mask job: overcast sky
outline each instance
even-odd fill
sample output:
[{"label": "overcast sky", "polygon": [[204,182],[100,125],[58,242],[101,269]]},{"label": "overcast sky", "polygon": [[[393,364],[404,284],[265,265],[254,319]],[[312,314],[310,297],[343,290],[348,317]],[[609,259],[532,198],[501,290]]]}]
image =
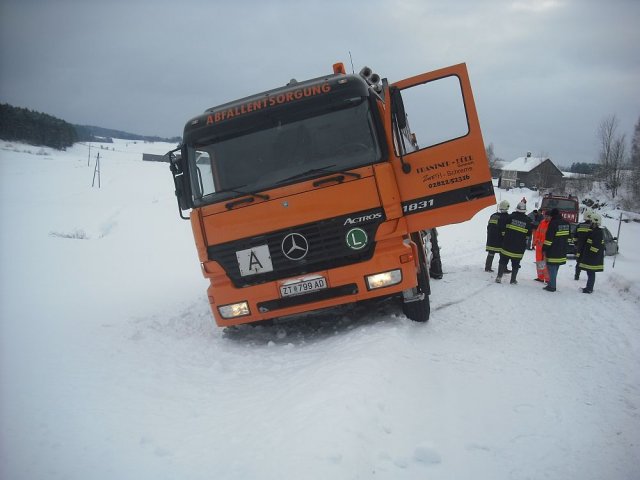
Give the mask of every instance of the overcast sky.
[{"label": "overcast sky", "polygon": [[597,160],[597,130],[604,117],[616,114],[620,132],[630,139],[640,113],[640,0],[364,0],[171,0],[0,0],[0,102],[52,114],[72,123],[94,125],[148,135],[181,136],[185,122],[206,108],[285,84],[292,78],[300,80],[330,73],[332,64],[340,60],[351,70],[349,51],[356,71],[366,64],[390,82],[460,62],[467,63],[486,144],[493,143],[496,155],[510,161],[528,151],[549,156],[560,165]]}]

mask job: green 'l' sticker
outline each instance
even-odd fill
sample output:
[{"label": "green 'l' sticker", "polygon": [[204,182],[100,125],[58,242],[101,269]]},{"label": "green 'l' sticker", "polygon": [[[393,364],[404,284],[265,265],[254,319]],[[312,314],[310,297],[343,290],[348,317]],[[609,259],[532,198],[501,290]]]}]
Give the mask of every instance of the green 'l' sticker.
[{"label": "green 'l' sticker", "polygon": [[348,246],[352,249],[357,250],[364,248],[366,246],[368,239],[366,232],[360,228],[354,228],[349,230],[346,236],[346,242]]}]

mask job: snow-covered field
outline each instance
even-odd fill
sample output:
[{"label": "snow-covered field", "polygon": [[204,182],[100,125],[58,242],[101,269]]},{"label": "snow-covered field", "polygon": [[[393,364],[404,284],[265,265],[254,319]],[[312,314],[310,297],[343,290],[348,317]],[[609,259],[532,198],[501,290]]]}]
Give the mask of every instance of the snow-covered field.
[{"label": "snow-covered field", "polygon": [[[0,141],[0,430],[0,478],[11,480],[54,479],[92,480],[331,479],[640,479],[640,223],[622,223],[619,257],[606,257],[606,272],[597,275],[594,294],[585,296],[578,290],[587,280],[573,281],[573,260],[560,269],[557,293],[546,293],[534,279],[533,251],[526,253],[518,285],[494,284],[494,275],[483,272],[486,223],[493,209],[485,209],[468,222],[439,229],[445,278],[432,282],[432,315],[429,324],[413,324],[389,301],[356,306],[275,325],[222,330],[213,325],[188,221],[179,220],[168,164],[142,162],[140,153],[164,153],[174,145],[118,141],[107,150],[93,149],[89,167],[87,146],[77,145],[64,153]],[[497,190],[497,196],[514,204],[525,194],[531,207],[537,199],[535,192]],[[101,151],[101,189],[91,187],[96,151]],[[605,217],[605,224],[616,235],[617,221]]]}]

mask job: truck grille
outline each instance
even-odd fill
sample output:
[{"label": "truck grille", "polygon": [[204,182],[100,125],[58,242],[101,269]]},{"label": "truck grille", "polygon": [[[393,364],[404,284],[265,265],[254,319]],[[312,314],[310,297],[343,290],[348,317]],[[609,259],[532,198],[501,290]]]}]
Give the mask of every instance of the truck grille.
[{"label": "truck grille", "polygon": [[[236,287],[248,286],[365,261],[372,257],[375,249],[374,239],[379,226],[385,219],[383,209],[375,209],[288,228],[254,237],[247,238],[208,247],[208,258],[220,264]],[[236,252],[262,246],[268,245],[273,271],[242,276],[240,270]],[[305,257],[299,260],[293,260],[284,255],[282,245],[283,241],[288,234],[298,234],[303,236],[308,244],[308,251]],[[358,249],[351,248],[347,242],[347,234],[354,228],[360,229],[366,233],[367,241],[363,247]],[[362,232],[356,232],[357,239],[362,240]]]}]

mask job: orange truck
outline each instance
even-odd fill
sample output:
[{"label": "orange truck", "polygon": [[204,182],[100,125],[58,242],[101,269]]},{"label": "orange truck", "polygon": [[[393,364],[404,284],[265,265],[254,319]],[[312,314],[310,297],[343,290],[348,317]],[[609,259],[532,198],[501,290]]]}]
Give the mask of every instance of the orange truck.
[{"label": "orange truck", "polygon": [[292,80],[285,86],[210,108],[186,123],[182,144],[168,154],[181,217],[190,220],[203,274],[210,282],[208,298],[217,325],[222,327],[268,320],[380,297],[398,296],[406,317],[424,323],[430,316],[428,263],[429,255],[428,231],[434,227],[466,221],[482,209],[495,203],[493,186],[466,66],[461,64],[390,83],[365,67],[357,74],[347,74],[342,63],[336,63],[331,74],[300,82]]}]

